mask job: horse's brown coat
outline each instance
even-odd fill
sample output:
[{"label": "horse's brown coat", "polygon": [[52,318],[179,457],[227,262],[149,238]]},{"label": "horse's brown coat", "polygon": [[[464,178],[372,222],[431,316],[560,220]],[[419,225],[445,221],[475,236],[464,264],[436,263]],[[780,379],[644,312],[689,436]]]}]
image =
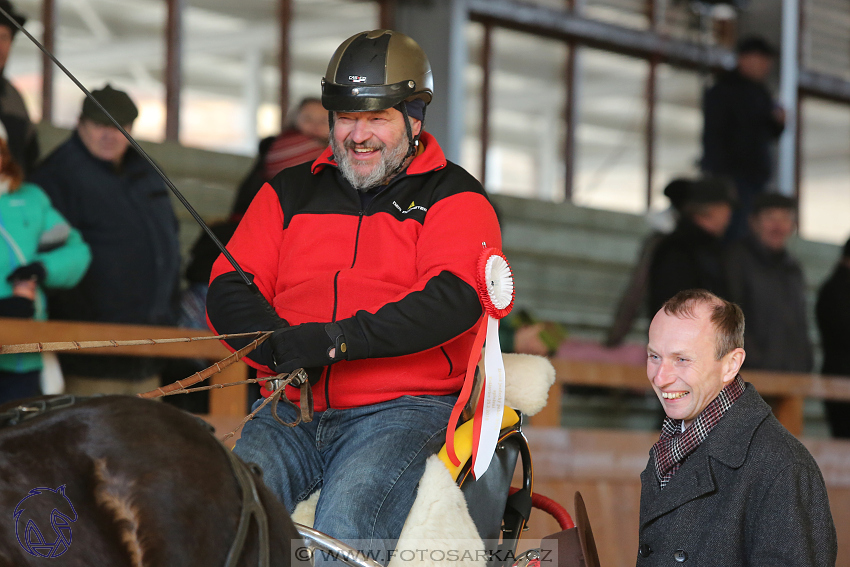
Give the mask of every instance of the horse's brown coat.
[{"label": "horse's brown coat", "polygon": [[[31,488],[66,486],[66,494],[76,510],[79,519],[71,525],[73,540],[67,552],[52,561],[58,566],[78,567],[98,565],[114,567],[206,567],[223,565],[236,531],[243,497],[224,448],[198,420],[165,404],[131,397],[107,396],[82,401],[68,408],[52,411],[17,425],[0,428],[0,567],[43,566],[46,559],[30,555],[17,543],[12,513]],[[258,490],[269,519],[271,565],[289,565],[291,545],[299,538],[286,510],[257,478]],[[40,509],[37,497],[33,499],[31,510],[47,540],[55,538],[49,522],[50,508]],[[252,526],[239,566],[258,565],[256,528]],[[0,412],[15,405],[5,405]]]}]

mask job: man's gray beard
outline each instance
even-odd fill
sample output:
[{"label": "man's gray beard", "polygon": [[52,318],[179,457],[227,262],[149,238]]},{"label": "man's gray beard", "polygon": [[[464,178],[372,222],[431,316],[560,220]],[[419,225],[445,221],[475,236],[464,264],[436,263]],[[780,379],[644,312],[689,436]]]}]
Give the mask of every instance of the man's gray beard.
[{"label": "man's gray beard", "polygon": [[406,159],[408,141],[406,139],[392,150],[388,150],[385,144],[381,150],[381,157],[379,162],[368,175],[358,173],[352,165],[347,153],[346,148],[335,139],[331,129],[330,136],[332,150],[339,169],[347,181],[358,191],[366,192],[387,182],[397,174]]}]

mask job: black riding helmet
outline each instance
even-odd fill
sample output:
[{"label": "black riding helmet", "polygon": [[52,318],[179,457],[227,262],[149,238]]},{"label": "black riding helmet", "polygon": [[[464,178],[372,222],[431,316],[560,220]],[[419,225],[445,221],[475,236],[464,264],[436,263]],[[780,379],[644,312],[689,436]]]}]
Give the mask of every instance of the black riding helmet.
[{"label": "black riding helmet", "polygon": [[333,112],[351,112],[374,111],[396,108],[404,115],[410,145],[407,155],[414,155],[418,140],[413,137],[408,119],[410,106],[421,110],[421,116],[413,115],[424,122],[425,106],[430,103],[433,95],[433,79],[430,64],[426,55],[419,45],[410,37],[398,32],[380,29],[356,34],[348,39],[339,46],[329,62],[326,74],[322,81],[322,104],[330,113],[331,126],[333,126]]}]

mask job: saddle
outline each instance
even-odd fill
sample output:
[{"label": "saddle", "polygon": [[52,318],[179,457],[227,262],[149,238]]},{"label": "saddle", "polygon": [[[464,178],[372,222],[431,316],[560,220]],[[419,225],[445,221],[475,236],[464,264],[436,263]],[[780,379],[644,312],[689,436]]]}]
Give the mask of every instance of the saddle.
[{"label": "saddle", "polygon": [[[428,460],[415,500],[404,526],[390,567],[394,567],[396,558],[403,558],[405,550],[416,551],[426,545],[429,549],[444,552],[447,558],[453,553],[463,553],[458,559],[445,563],[473,567],[493,567],[514,563],[517,542],[528,519],[532,505],[532,470],[530,452],[522,430],[523,416],[536,414],[545,406],[549,389],[554,382],[555,372],[548,360],[538,356],[518,354],[505,354],[505,408],[496,450],[487,472],[476,480],[472,474],[472,420],[464,421],[455,432],[455,449],[462,465],[454,466],[449,459],[446,447]],[[318,495],[318,491],[299,504],[292,516],[297,524],[312,526]],[[513,491],[510,486],[519,462],[523,485]],[[467,407],[464,416],[474,415],[474,407]],[[410,566],[399,559],[398,565]],[[472,394],[471,399],[476,400],[479,396]]]}]

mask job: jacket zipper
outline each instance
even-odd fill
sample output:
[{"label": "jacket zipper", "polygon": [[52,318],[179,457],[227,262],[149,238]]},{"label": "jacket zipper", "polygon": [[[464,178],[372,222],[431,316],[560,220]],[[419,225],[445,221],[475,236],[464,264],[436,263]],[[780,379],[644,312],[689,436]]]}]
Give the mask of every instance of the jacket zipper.
[{"label": "jacket zipper", "polygon": [[[359,215],[355,238],[355,244],[353,257],[350,269],[354,267],[356,261],[359,244],[359,237],[365,210],[361,209]],[[338,302],[338,278],[341,271],[337,271],[334,277],[334,302],[331,322],[336,322]],[[329,389],[329,385],[332,367],[328,366],[326,369],[325,380],[325,398],[327,409],[331,408]]]}]

